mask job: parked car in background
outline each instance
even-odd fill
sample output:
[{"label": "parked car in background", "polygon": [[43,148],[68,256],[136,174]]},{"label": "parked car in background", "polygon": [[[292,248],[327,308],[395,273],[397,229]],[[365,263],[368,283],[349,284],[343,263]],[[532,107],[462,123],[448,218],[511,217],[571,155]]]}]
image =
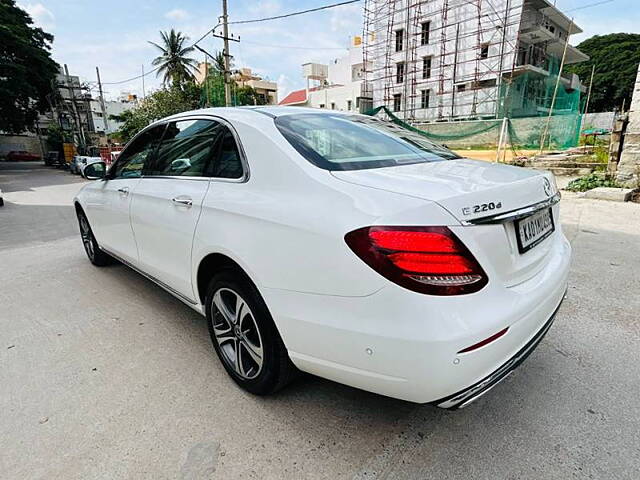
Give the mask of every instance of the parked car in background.
[{"label": "parked car in background", "polygon": [[36,161],[41,159],[41,155],[34,154],[27,151],[22,150],[20,151],[11,151],[7,154],[6,159],[8,161]]},{"label": "parked car in background", "polygon": [[79,155],[75,155],[72,159],[69,165],[69,172],[72,174],[80,174],[80,170],[79,165],[84,157]]},{"label": "parked car in background", "polygon": [[466,159],[412,131],[370,116],[292,107],[209,108],[158,120],[136,136],[106,173],[103,161],[85,167],[85,178],[99,180],[85,185],[74,201],[82,239],[89,260],[99,267],[116,259],[138,271],[206,317],[213,346],[226,371],[240,387],[257,394],[269,394],[288,384],[297,369],[362,389],[405,400],[459,409],[486,393],[524,361],[548,331],[566,292],[571,250],[559,220],[560,195],[552,173]]},{"label": "parked car in background", "polygon": [[70,173],[75,174],[82,174],[82,172],[87,165],[97,162],[103,161],[101,157],[97,156],[97,157],[75,155],[69,165],[69,169]]},{"label": "parked car in background", "polygon": [[48,151],[47,154],[44,159],[44,164],[47,166],[55,166],[58,162],[58,160],[60,156],[59,152],[55,151]]}]

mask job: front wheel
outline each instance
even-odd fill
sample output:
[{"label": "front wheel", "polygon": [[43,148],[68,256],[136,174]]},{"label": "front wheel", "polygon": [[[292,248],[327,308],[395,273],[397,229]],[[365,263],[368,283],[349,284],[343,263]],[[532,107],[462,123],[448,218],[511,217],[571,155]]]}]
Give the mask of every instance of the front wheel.
[{"label": "front wheel", "polygon": [[100,248],[91,229],[89,222],[84,212],[80,210],[77,214],[82,242],[87,256],[93,265],[100,266],[108,265],[114,263],[114,259]]},{"label": "front wheel", "polygon": [[210,335],[215,349],[226,371],[239,386],[252,393],[260,395],[271,394],[287,385],[293,378],[296,372],[265,303],[254,285],[241,273],[230,269],[219,273],[212,279],[207,290],[206,311]]}]

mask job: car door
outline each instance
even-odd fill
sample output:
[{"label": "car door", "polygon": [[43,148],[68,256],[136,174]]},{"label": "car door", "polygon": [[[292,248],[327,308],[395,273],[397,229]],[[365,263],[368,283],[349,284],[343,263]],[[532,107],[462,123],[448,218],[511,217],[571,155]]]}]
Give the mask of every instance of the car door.
[{"label": "car door", "polygon": [[191,280],[191,258],[193,237],[200,214],[203,200],[209,187],[213,161],[218,155],[226,127],[217,120],[198,118],[174,121],[169,123],[155,159],[143,173],[143,177],[133,193],[131,211],[132,227],[137,241],[141,268],[174,292],[191,302],[196,302]]},{"label": "car door", "polygon": [[99,245],[108,251],[135,265],[139,262],[137,247],[130,221],[130,212],[131,196],[139,182],[146,162],[150,162],[161,139],[166,125],[162,124],[149,128],[137,136],[124,150],[105,178],[93,189],[87,207],[87,213],[91,226]]}]

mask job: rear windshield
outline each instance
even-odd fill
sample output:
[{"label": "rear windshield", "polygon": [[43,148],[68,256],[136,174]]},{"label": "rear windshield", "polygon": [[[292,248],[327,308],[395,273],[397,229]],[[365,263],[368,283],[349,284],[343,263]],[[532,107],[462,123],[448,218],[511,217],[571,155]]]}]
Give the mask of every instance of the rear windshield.
[{"label": "rear windshield", "polygon": [[461,157],[446,148],[433,143],[419,134],[400,127],[392,123],[371,117],[350,115],[310,114],[284,115],[276,118],[275,123],[280,132],[299,153],[316,166],[328,170],[352,170],[387,167],[400,165],[447,160]]}]

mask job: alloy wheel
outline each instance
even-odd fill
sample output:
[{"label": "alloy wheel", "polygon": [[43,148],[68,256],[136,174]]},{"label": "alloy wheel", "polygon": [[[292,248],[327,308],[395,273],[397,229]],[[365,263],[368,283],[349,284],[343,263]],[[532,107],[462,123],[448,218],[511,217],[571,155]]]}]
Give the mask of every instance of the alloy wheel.
[{"label": "alloy wheel", "polygon": [[227,288],[220,288],[214,293],[212,301],[212,322],[214,334],[224,360],[242,379],[255,379],[263,369],[263,344],[259,329],[254,316],[247,302],[234,290]]},{"label": "alloy wheel", "polygon": [[90,259],[93,259],[95,254],[94,249],[93,240],[91,232],[87,219],[85,215],[80,215],[79,221],[82,241],[86,252]]}]

